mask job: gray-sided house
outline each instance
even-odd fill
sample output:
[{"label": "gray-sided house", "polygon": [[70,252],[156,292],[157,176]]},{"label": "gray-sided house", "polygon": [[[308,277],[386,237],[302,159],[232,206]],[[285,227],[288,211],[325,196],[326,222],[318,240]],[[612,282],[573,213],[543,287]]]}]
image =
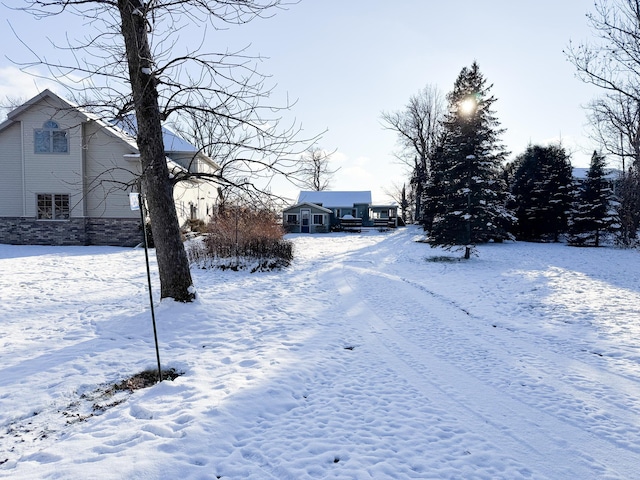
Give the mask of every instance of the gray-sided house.
[{"label": "gray-sided house", "polygon": [[397,205],[373,205],[371,191],[301,191],[295,204],[283,210],[283,226],[288,233],[323,233],[335,230],[354,230],[358,231],[364,228],[393,228],[397,226]]},{"label": "gray-sided house", "polygon": [[[141,235],[139,211],[131,211],[128,194],[140,173],[140,159],[134,135],[124,129],[106,122],[46,89],[9,113],[6,120],[0,124],[0,165],[4,174],[0,178],[0,243],[55,245],[134,245],[140,242]],[[189,219],[206,219],[216,203],[217,193],[213,185],[197,180],[176,183],[174,194],[179,221],[185,222]],[[164,147],[170,172],[174,175],[182,171],[215,172],[219,167],[210,159],[168,129],[164,129]]]}]

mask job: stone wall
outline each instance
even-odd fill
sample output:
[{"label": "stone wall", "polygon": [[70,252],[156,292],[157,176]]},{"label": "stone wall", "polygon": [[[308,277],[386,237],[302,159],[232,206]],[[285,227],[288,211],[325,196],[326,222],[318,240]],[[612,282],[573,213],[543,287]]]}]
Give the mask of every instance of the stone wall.
[{"label": "stone wall", "polygon": [[73,218],[62,221],[39,221],[30,218],[14,217],[1,217],[0,222],[0,243],[22,245],[58,245],[62,246],[95,245],[134,246],[142,242],[142,232],[140,226],[140,220],[128,218]]}]

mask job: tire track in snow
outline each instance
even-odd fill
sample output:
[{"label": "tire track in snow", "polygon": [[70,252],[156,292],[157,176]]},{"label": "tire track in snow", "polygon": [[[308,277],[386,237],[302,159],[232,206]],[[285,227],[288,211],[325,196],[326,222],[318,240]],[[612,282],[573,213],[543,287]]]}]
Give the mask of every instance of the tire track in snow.
[{"label": "tire track in snow", "polygon": [[[632,452],[619,449],[615,445],[599,439],[558,417],[532,406],[486,382],[478,371],[468,372],[461,369],[478,363],[486,366],[486,362],[501,356],[481,345],[471,349],[464,346],[478,344],[477,339],[446,326],[454,323],[467,324],[471,316],[453,302],[436,295],[426,301],[422,298],[418,301],[406,293],[403,301],[415,303],[408,311],[426,311],[429,318],[419,338],[420,344],[407,339],[410,332],[401,334],[390,323],[397,314],[394,310],[396,303],[388,301],[389,292],[398,293],[402,288],[393,288],[393,282],[403,282],[402,278],[348,265],[343,268],[344,284],[338,286],[342,294],[353,301],[351,312],[362,317],[362,312],[366,312],[365,328],[374,333],[364,333],[368,340],[391,352],[398,361],[395,367],[400,376],[408,376],[410,381],[423,387],[428,398],[438,391],[444,403],[453,399],[459,407],[458,414],[481,431],[487,424],[494,430],[490,436],[499,438],[501,442],[517,443],[524,457],[536,456],[535,468],[547,469],[545,458],[558,448],[572,453],[572,463],[566,473],[575,478],[591,478],[594,473],[616,475],[605,467],[607,460],[621,456],[634,456]],[[485,397],[488,410],[474,411],[468,406],[469,395]],[[588,452],[601,452],[601,460],[586,457],[581,445],[589,445]],[[387,300],[371,302],[370,291],[383,292]],[[349,281],[348,277],[355,274],[369,274],[365,282]],[[441,317],[454,317],[448,322],[438,322],[438,315],[429,314],[429,309],[436,310]],[[383,285],[371,290],[372,274]],[[552,478],[558,474],[557,468],[548,474]],[[631,472],[619,472],[626,479]],[[422,320],[408,323],[415,325],[423,324]],[[437,338],[426,339],[424,335],[436,335]],[[370,288],[358,287],[362,282]],[[623,465],[634,464],[631,459]],[[419,308],[414,307],[416,302],[420,304]],[[493,372],[484,372],[485,377]],[[444,344],[446,349],[437,347]]]},{"label": "tire track in snow", "polygon": [[[555,351],[543,350],[538,343],[532,351],[530,338],[522,338],[522,332],[503,331],[490,329],[486,321],[460,309],[466,315],[460,315],[456,303],[431,292],[426,287],[397,276],[350,267],[351,272],[367,273],[371,282],[371,273],[384,283],[405,282],[424,292],[453,309],[450,313],[443,312],[438,316],[428,312],[434,306],[423,297],[408,294],[403,303],[420,302],[420,307],[408,311],[426,311],[424,322],[428,322],[430,333],[437,332],[438,338],[445,341],[434,342],[425,336],[426,330],[416,333],[426,348],[464,368],[485,382],[501,390],[506,394],[555,416],[560,420],[582,427],[587,424],[589,432],[602,436],[627,449],[640,453],[636,440],[640,435],[640,386],[625,376],[559,354]],[[370,296],[366,299],[378,308],[386,302]],[[454,323],[440,321],[448,315],[459,315]],[[500,362],[507,356],[515,362],[509,366]],[[446,325],[465,326],[455,331]],[[467,333],[480,329],[477,334],[471,335]],[[629,425],[623,432],[620,425]],[[636,413],[636,421],[629,417]],[[398,315],[390,315],[385,318],[394,318]]]}]

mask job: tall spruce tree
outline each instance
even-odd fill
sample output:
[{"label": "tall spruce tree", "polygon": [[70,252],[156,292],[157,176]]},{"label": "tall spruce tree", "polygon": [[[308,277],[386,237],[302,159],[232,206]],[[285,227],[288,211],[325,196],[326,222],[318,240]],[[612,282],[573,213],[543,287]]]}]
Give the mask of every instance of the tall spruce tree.
[{"label": "tall spruce tree", "polygon": [[526,151],[516,159],[511,189],[514,199],[515,211],[518,221],[514,230],[518,239],[532,241],[559,240],[560,235],[567,232],[573,198],[572,187],[573,182],[571,165],[569,157],[564,148],[560,145],[542,146],[534,145],[528,147]]},{"label": "tall spruce tree", "polygon": [[425,182],[423,192],[424,198],[422,202],[423,210],[422,222],[423,226],[426,231],[432,231],[434,219],[443,215],[446,210],[445,205],[445,196],[444,187],[446,167],[442,145],[444,141],[443,137],[440,137],[439,145],[435,150],[429,161],[429,168],[430,174],[428,178]]},{"label": "tall spruce tree", "polygon": [[441,147],[435,167],[440,170],[441,185],[433,185],[437,191],[431,193],[438,204],[433,205],[434,219],[430,237],[432,246],[441,246],[448,249],[464,248],[464,257],[469,258],[475,244],[492,240],[499,241],[510,238],[509,228],[514,218],[506,207],[508,195],[505,182],[501,175],[503,162],[507,153],[499,140],[503,130],[491,106],[497,99],[490,94],[491,85],[488,85],[476,62],[468,68],[464,66],[455,82],[453,91],[448,95],[449,111],[443,124],[444,129]]},{"label": "tall spruce tree", "polygon": [[576,207],[573,213],[570,231],[569,244],[576,246],[600,246],[603,235],[616,231],[620,226],[618,217],[614,207],[617,203],[614,198],[610,184],[606,177],[604,156],[594,151],[586,180],[577,197]]},{"label": "tall spruce tree", "polygon": [[629,167],[626,171],[622,172],[616,183],[616,193],[619,199],[619,204],[615,207],[620,221],[620,228],[617,233],[617,240],[619,244],[628,247],[637,246],[639,242],[640,216],[640,165]]}]

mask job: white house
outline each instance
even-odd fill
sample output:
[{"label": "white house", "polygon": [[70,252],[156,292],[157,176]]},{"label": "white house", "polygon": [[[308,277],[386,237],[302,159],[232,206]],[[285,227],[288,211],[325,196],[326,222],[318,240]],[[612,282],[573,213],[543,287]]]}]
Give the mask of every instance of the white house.
[{"label": "white house", "polygon": [[[124,129],[108,123],[46,89],[9,113],[6,120],[0,124],[0,164],[3,174],[0,178],[0,243],[23,244],[90,245],[134,245],[140,242],[141,234],[139,212],[131,212],[128,194],[140,171],[140,160],[135,138]],[[205,219],[214,207],[217,196],[215,186],[206,182],[192,180],[178,183],[173,191],[180,223],[190,219]],[[165,151],[170,172],[185,170],[213,173],[219,168],[214,162],[168,129],[164,129]]]}]

